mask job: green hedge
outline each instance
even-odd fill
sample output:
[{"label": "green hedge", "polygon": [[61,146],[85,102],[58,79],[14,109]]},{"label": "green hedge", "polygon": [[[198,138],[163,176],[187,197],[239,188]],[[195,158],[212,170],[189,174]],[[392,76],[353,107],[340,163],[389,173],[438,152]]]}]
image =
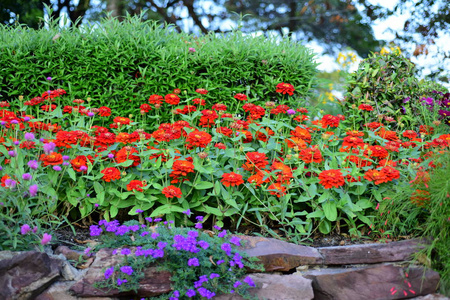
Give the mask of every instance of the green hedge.
[{"label": "green hedge", "polygon": [[[165,95],[177,88],[187,91],[186,95],[191,95],[196,88],[204,88],[209,90],[208,98],[215,102],[231,103],[233,94],[241,92],[247,94],[251,100],[263,102],[280,98],[279,94],[275,93],[275,85],[281,82],[291,83],[296,89],[295,97],[283,97],[292,105],[301,98],[308,96],[310,88],[315,83],[316,68],[315,57],[311,50],[291,40],[249,36],[237,31],[227,35],[218,36],[211,34],[206,36],[196,37],[176,32],[173,27],[161,25],[151,21],[143,21],[137,17],[131,17],[121,23],[114,19],[104,19],[101,24],[71,28],[60,28],[56,19],[46,28],[35,30],[22,27],[0,26],[0,101],[11,101],[21,95],[25,96],[25,100],[40,95],[49,89],[63,88],[69,92],[72,97],[82,99],[91,98],[93,106],[107,105],[114,109],[119,109],[124,113],[136,113],[136,107],[145,102],[151,94]],[[53,77],[52,83],[45,82],[47,77]],[[188,50],[195,47],[195,53]]]}]

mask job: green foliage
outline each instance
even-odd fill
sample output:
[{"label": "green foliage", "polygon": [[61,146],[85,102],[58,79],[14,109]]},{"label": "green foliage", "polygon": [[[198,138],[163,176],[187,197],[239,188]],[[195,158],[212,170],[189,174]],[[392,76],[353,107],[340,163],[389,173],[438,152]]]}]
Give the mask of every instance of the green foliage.
[{"label": "green foliage", "polygon": [[390,52],[375,53],[360,63],[358,70],[350,75],[347,86],[346,100],[343,104],[346,108],[353,107],[357,107],[361,104],[370,104],[375,108],[366,120],[367,122],[380,121],[387,118],[392,118],[400,124],[408,124],[410,128],[418,124],[422,124],[431,125],[431,120],[427,116],[428,113],[423,109],[420,99],[431,95],[431,92],[439,85],[424,81],[420,82],[415,76],[416,71],[414,65],[400,53],[398,48]]},{"label": "green foliage", "polygon": [[[93,248],[94,252],[103,248],[119,248],[112,254],[123,255],[123,261],[118,265],[105,267],[105,280],[94,285],[100,288],[116,288],[123,292],[139,290],[139,282],[144,276],[144,270],[155,265],[159,270],[170,271],[173,287],[172,296],[182,299],[187,299],[186,293],[190,290],[199,297],[202,288],[218,295],[222,293],[228,293],[232,290],[249,300],[250,296],[245,290],[253,283],[247,278],[244,282],[243,277],[246,273],[244,266],[254,270],[263,270],[262,266],[256,262],[256,258],[250,258],[244,253],[240,253],[237,249],[237,245],[241,245],[242,241],[237,236],[232,237],[224,230],[210,235],[200,230],[189,228],[173,228],[169,222],[160,222],[146,218],[150,223],[157,225],[150,227],[131,220],[121,225],[116,222],[100,222],[108,232],[100,236],[103,242]],[[168,299],[166,295],[149,299]],[[96,232],[97,226],[91,233]]]},{"label": "green foliage", "polygon": [[[418,255],[418,259],[424,262],[428,261],[428,266],[440,272],[441,278],[441,291],[448,294],[450,290],[450,257],[447,252],[450,247],[450,180],[448,176],[450,172],[450,152],[444,152],[433,157],[432,161],[437,167],[428,173],[412,169],[410,181],[406,180],[399,183],[399,185],[394,191],[386,193],[386,198],[380,204],[376,228],[382,232],[384,236],[396,237],[401,236],[417,236],[431,239],[431,243]],[[424,253],[427,259],[423,259]]]},{"label": "green foliage", "polygon": [[[163,27],[158,22],[144,21],[139,17],[130,17],[123,22],[113,19],[105,19],[99,24],[69,28],[59,28],[57,19],[49,22],[49,28],[38,30],[22,27],[0,26],[0,100],[8,101],[20,95],[24,95],[26,100],[42,94],[42,86],[48,76],[53,78],[53,84],[68,91],[73,98],[84,99],[91,97],[93,105],[109,107],[125,116],[133,112],[136,105],[145,101],[153,94],[165,95],[176,89],[190,92],[202,87],[209,91],[205,101],[219,101],[225,104],[230,104],[236,101],[232,96],[237,93],[243,93],[260,104],[270,100],[282,103],[285,98],[280,99],[272,87],[281,82],[290,82],[296,88],[296,97],[291,100],[290,105],[307,96],[310,88],[314,83],[316,68],[312,51],[287,38],[279,42],[275,38],[253,37],[237,31],[226,35],[211,34],[197,38],[186,34],[177,33],[172,26]],[[187,100],[182,92],[181,100]]]}]

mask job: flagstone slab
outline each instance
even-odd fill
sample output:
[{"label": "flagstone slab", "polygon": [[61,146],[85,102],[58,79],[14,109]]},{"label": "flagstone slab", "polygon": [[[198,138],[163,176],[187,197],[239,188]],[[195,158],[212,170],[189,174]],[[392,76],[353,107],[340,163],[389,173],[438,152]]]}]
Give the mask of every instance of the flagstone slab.
[{"label": "flagstone slab", "polygon": [[251,257],[257,257],[264,266],[265,268],[265,272],[282,271],[289,271],[301,265],[311,265],[322,264],[323,260],[321,255],[318,250],[312,247],[294,244],[270,238],[247,236],[239,236],[244,244],[240,249]]},{"label": "flagstone slab", "polygon": [[322,247],[317,248],[318,252],[323,256],[323,265],[375,264],[373,263],[404,261],[410,260],[412,255],[422,248],[422,245],[427,241],[418,239],[408,240],[387,243],[371,244],[364,244],[344,246]]},{"label": "flagstone slab", "polygon": [[[106,280],[105,279],[104,274],[105,269],[121,263],[124,257],[120,255],[112,255],[112,249],[102,249],[96,253],[94,261],[82,279],[76,282],[70,289],[76,296],[83,297],[112,297],[119,296],[136,295],[132,292],[121,292],[117,289],[103,289],[94,287],[94,283]],[[140,286],[137,293],[137,296],[142,297],[150,297],[172,292],[171,283],[171,273],[167,271],[158,271],[156,266],[152,266],[144,270],[144,279],[140,282]]]},{"label": "flagstone slab", "polygon": [[343,299],[362,299],[366,300],[385,299],[398,299],[411,298],[434,293],[438,287],[439,281],[439,275],[437,272],[417,266],[413,266],[406,268],[389,264],[379,264],[373,266],[350,268],[326,268],[302,272],[302,276],[312,280],[312,284],[314,291],[314,300],[320,300]]}]

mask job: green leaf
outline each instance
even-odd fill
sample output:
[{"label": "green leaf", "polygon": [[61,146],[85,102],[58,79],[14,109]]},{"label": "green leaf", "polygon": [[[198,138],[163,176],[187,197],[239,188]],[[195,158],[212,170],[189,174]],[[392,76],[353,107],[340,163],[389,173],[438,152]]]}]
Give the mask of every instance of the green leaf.
[{"label": "green leaf", "polygon": [[308,193],[310,197],[312,197],[316,196],[317,192],[317,188],[316,184],[311,184],[308,188]]},{"label": "green leaf", "polygon": [[114,218],[118,213],[118,207],[116,206],[111,206],[109,212],[110,212],[109,215],[110,213],[110,218]]},{"label": "green leaf", "polygon": [[200,190],[209,189],[213,187],[214,185],[213,183],[204,181],[203,181],[199,182],[200,183],[194,185],[195,189]]},{"label": "green leaf", "polygon": [[66,170],[70,177],[73,181],[76,181],[76,175],[75,171],[71,168],[69,168]]},{"label": "green leaf", "polygon": [[325,215],[324,214],[322,210],[317,210],[315,211],[310,213],[305,217],[310,218],[321,218]]},{"label": "green leaf", "polygon": [[322,207],[326,218],[331,221],[336,221],[337,217],[337,213],[336,202],[334,201],[327,201],[322,204]]},{"label": "green leaf", "polygon": [[363,199],[359,200],[356,204],[358,206],[362,208],[363,209],[369,208],[373,207],[373,203],[367,199]]},{"label": "green leaf", "polygon": [[319,225],[319,231],[323,234],[329,234],[331,231],[331,222],[326,219],[324,219]]}]

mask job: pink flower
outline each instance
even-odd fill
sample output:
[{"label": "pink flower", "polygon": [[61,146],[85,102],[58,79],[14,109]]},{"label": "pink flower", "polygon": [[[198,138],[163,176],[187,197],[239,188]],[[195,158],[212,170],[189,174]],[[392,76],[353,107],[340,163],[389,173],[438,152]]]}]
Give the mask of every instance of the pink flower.
[{"label": "pink flower", "polygon": [[195,48],[190,47],[189,50],[189,52],[193,53],[196,52]]},{"label": "pink flower", "polygon": [[29,225],[28,224],[24,224],[21,228],[21,234],[24,235],[31,231],[31,229]]},{"label": "pink flower", "polygon": [[44,245],[48,244],[51,241],[52,237],[50,234],[44,233],[43,237],[41,241],[41,244]]}]

